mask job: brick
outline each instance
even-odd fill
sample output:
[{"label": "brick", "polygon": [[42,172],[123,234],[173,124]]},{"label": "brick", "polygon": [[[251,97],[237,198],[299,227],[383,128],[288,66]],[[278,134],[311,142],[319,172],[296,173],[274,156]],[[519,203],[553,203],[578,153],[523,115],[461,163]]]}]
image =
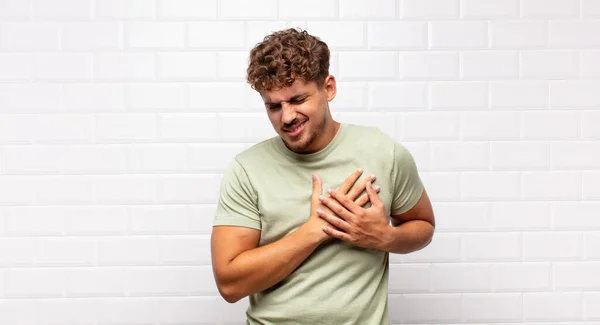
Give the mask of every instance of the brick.
[{"label": "brick", "polygon": [[579,0],[522,0],[521,9],[521,18],[549,18],[553,19],[566,18],[579,18],[580,11]]},{"label": "brick", "polygon": [[430,48],[435,49],[454,49],[483,48],[488,48],[488,26],[487,22],[454,21],[437,21],[430,23]]},{"label": "brick", "polygon": [[[582,302],[581,293],[525,293],[523,296],[523,305],[524,319],[528,321],[538,320],[543,321],[574,320],[582,320],[581,310]],[[560,305],[560,309],[556,307]]]},{"label": "brick", "polygon": [[582,0],[581,7],[581,12],[583,17],[588,18],[596,18],[600,17],[600,3],[597,2],[599,1],[593,0]]},{"label": "brick", "polygon": [[0,54],[0,81],[23,81],[31,79],[33,76],[33,63],[32,56],[27,54]]},{"label": "brick", "polygon": [[384,0],[374,3],[367,0],[346,0],[339,3],[339,14],[341,19],[363,19],[367,18],[371,19],[396,18],[396,1],[390,0]]},{"label": "brick", "polygon": [[39,0],[32,0],[32,15],[34,19],[55,19],[66,20],[77,19],[75,20],[84,19],[90,19],[90,10],[91,4],[89,0],[55,0],[51,1]]},{"label": "brick", "polygon": [[523,198],[530,200],[576,200],[580,198],[581,184],[581,175],[579,172],[563,171],[549,171],[547,172],[541,171],[539,172],[523,172],[522,179],[522,192]]},{"label": "brick", "polygon": [[490,83],[490,103],[492,108],[505,109],[521,109],[523,108],[538,109],[548,108],[549,88],[548,83],[541,81],[495,81]]},{"label": "brick", "polygon": [[491,217],[493,221],[493,229],[497,231],[514,231],[537,230],[550,230],[551,220],[550,204],[543,202],[493,202],[491,205]]},{"label": "brick", "polygon": [[3,0],[0,12],[0,19],[5,20],[24,20],[29,18],[30,8],[30,1],[14,0]]},{"label": "brick", "polygon": [[[188,175],[179,175],[175,174],[161,177],[157,179],[156,183],[157,189],[157,201],[161,203],[168,204],[215,203],[218,198],[218,184],[220,180],[220,175],[199,175],[191,177]],[[208,186],[204,189],[199,191],[197,189],[207,184],[214,186]]]},{"label": "brick", "polygon": [[398,74],[398,58],[396,53],[388,52],[341,52],[339,55],[339,59],[340,81],[367,79],[370,81],[374,80],[384,80],[395,79]]},{"label": "brick", "polygon": [[243,107],[246,93],[245,90],[245,85],[241,83],[234,83],[221,82],[217,83],[205,83],[193,85],[190,88],[190,108],[195,109],[200,109],[201,111],[210,112],[239,111]]},{"label": "brick", "polygon": [[287,28],[293,26],[287,26],[287,23],[283,21],[246,21],[243,30],[243,34],[245,34],[245,47],[244,52],[249,56],[249,50],[259,43],[262,42],[265,37],[277,31],[280,31]]},{"label": "brick", "polygon": [[[368,47],[371,49],[427,49],[427,24],[423,22],[381,22],[368,22],[367,28],[368,38]],[[351,37],[355,38],[359,38],[358,31]]]},{"label": "brick", "polygon": [[95,17],[100,19],[121,20],[151,20],[154,16],[154,0],[95,0]]},{"label": "brick", "polygon": [[600,105],[600,93],[597,91],[600,86],[600,81],[594,81],[564,80],[558,81],[550,81],[550,107],[563,108],[593,108]]},{"label": "brick", "polygon": [[456,264],[442,263],[444,264],[433,265],[430,270],[431,278],[431,284],[432,292],[486,292],[491,290],[491,269],[489,265],[481,264]]},{"label": "brick", "polygon": [[[16,113],[35,112],[40,113],[55,112],[59,111],[61,104],[61,90],[60,85],[49,83],[2,83],[0,86],[0,112],[7,113],[13,112]],[[32,119],[28,118],[30,124]]]},{"label": "brick", "polygon": [[217,55],[214,53],[196,53],[174,52],[157,53],[157,77],[161,80],[207,80],[211,80],[217,78]]},{"label": "brick", "polygon": [[35,260],[37,255],[36,248],[37,243],[30,238],[3,237],[0,241],[1,246],[0,247],[0,265],[3,267],[29,267],[35,265]]},{"label": "brick", "polygon": [[39,309],[38,304],[35,300],[23,299],[6,299],[0,306],[0,322],[8,324],[13,324],[32,325],[36,324],[39,316]]},{"label": "brick", "polygon": [[572,112],[555,112],[542,111],[538,112],[522,112],[520,124],[521,132],[521,139],[526,140],[559,140],[576,139],[579,132],[578,127],[578,118],[576,113]]},{"label": "brick", "polygon": [[151,80],[155,74],[155,58],[153,54],[149,53],[109,53],[104,54],[95,54],[93,66],[94,72],[94,79],[99,80],[113,81],[122,80]]},{"label": "brick", "polygon": [[[215,202],[215,204],[208,204],[192,205],[188,206],[189,214],[190,218],[188,228],[190,233],[195,234],[204,235],[208,235],[212,232],[214,216],[216,215],[216,211],[217,207]],[[230,160],[226,161],[229,162]]]},{"label": "brick", "polygon": [[92,145],[66,145],[56,146],[53,151],[62,159],[62,171],[66,173],[82,174],[87,173],[125,173],[127,166],[126,164],[125,149],[123,145],[107,145],[96,144]]},{"label": "brick", "polygon": [[600,198],[600,172],[596,171],[583,171],[582,174],[582,199],[596,199]]},{"label": "brick", "polygon": [[581,130],[581,138],[586,139],[600,139],[600,128],[596,127],[600,124],[600,112],[592,111],[582,111],[581,114],[580,126]]},{"label": "brick", "polygon": [[474,19],[505,19],[518,17],[519,13],[519,0],[463,0],[460,4],[461,14],[461,18]]},{"label": "brick", "polygon": [[405,265],[391,264],[389,268],[389,293],[426,293],[429,291],[430,275],[430,267],[427,265],[421,265],[417,264],[411,265]]},{"label": "brick", "polygon": [[229,19],[276,19],[278,15],[278,7],[277,0],[261,0],[249,2],[242,0],[219,0],[220,10],[220,18]]},{"label": "brick", "polygon": [[455,19],[459,17],[460,5],[460,0],[401,0],[400,14],[402,19],[419,19],[428,20]]},{"label": "brick", "polygon": [[245,41],[244,24],[243,22],[220,22],[196,22],[188,24],[188,43],[190,48],[201,48],[205,49],[209,48],[216,49],[243,49]]},{"label": "brick", "polygon": [[571,202],[555,202],[552,206],[553,225],[556,230],[587,230],[600,228],[600,221],[595,216],[600,206],[600,204],[596,202],[581,202],[577,203]]},{"label": "brick", "polygon": [[[39,177],[18,175],[19,176],[4,176],[0,177],[0,203],[3,205],[34,205],[38,200],[40,179]],[[31,189],[35,187],[35,191]]]},{"label": "brick", "polygon": [[542,142],[520,141],[496,141],[491,144],[491,166],[493,170],[522,170],[523,168],[532,169],[548,169],[550,166],[550,147],[549,143]]},{"label": "brick", "polygon": [[331,50],[335,50],[347,48],[364,48],[366,43],[365,36],[366,25],[362,22],[349,22],[345,21],[329,22],[313,22],[309,21],[307,24],[307,31],[312,35],[316,36],[328,45]]},{"label": "brick", "polygon": [[187,149],[184,145],[172,144],[137,144],[128,146],[126,152],[128,172],[139,173],[164,172],[182,172],[186,170],[187,162]]},{"label": "brick", "polygon": [[553,261],[568,260],[577,260],[581,259],[583,251],[582,236],[580,233],[551,233],[523,233],[523,251],[525,260],[532,261],[549,260]]},{"label": "brick", "polygon": [[436,219],[436,232],[459,232],[480,231],[491,230],[491,221],[488,204],[484,203],[462,202],[442,202],[433,204],[436,215],[442,215],[445,217]]},{"label": "brick", "polygon": [[576,48],[591,48],[600,46],[600,39],[597,34],[596,31],[600,29],[600,22],[594,21],[554,21],[550,23],[550,46],[556,48],[567,48],[571,49]]},{"label": "brick", "polygon": [[546,291],[552,289],[552,267],[551,263],[529,262],[525,263],[496,263],[492,265],[493,283],[493,291],[498,292]]},{"label": "brick", "polygon": [[159,196],[158,181],[157,176],[128,174],[129,175],[107,175],[100,179],[95,180],[96,202],[103,204],[142,204],[155,203],[159,202],[158,198]]},{"label": "brick", "polygon": [[[425,110],[429,104],[427,98],[428,93],[427,84],[424,82],[404,82],[400,83],[369,83],[369,97],[371,101],[369,106],[373,108],[392,111],[413,110]],[[353,91],[351,96],[358,96],[361,91]],[[352,101],[357,104],[357,109],[361,102],[358,98]],[[339,95],[339,84],[338,85],[338,97]],[[346,106],[352,105],[349,102]],[[367,106],[364,104],[363,109]]]},{"label": "brick", "polygon": [[373,126],[379,128],[383,132],[391,137],[395,137],[396,131],[395,115],[392,113],[381,113],[377,114],[369,113],[360,113],[344,112],[340,113],[338,117],[340,122],[348,123],[353,124],[359,124],[369,126]]},{"label": "brick", "polygon": [[[128,218],[126,206],[111,206],[92,205],[88,206],[71,206],[67,208],[66,221],[66,231],[67,235],[116,235],[123,234],[127,231],[128,225],[127,218]],[[82,288],[80,285],[78,288]]]},{"label": "brick", "polygon": [[572,51],[521,51],[520,58],[520,74],[523,79],[574,79],[578,78],[580,65],[579,58],[579,53]]},{"label": "brick", "polygon": [[46,54],[34,56],[34,78],[42,80],[78,81],[89,81],[92,77],[92,56],[89,54]]},{"label": "brick", "polygon": [[185,110],[188,106],[188,88],[185,84],[168,83],[170,84],[154,83],[149,84],[130,84],[125,86],[127,110],[131,112],[141,111],[143,112],[160,110],[165,111]]},{"label": "brick", "polygon": [[[368,83],[364,82],[336,82],[336,96],[334,100],[329,103],[331,109],[336,112],[343,111],[365,111],[369,106],[376,107],[378,103],[376,102],[368,104],[367,99],[369,98],[376,99],[371,95],[375,90],[368,87]],[[381,96],[386,96],[382,92]]]},{"label": "brick", "polygon": [[160,237],[158,240],[158,244],[160,260],[162,265],[210,265],[211,258],[210,253],[210,238],[207,236],[180,236],[178,237]]},{"label": "brick", "polygon": [[551,153],[552,167],[555,169],[593,169],[598,166],[600,166],[600,143],[596,141],[597,142],[579,142],[575,143],[569,142],[552,142]]},{"label": "brick", "polygon": [[477,51],[475,52],[462,52],[461,76],[465,79],[485,79],[517,79],[518,75],[518,55],[516,51]]},{"label": "brick", "polygon": [[126,48],[139,49],[148,49],[159,48],[174,49],[183,48],[186,42],[185,35],[185,26],[183,23],[163,22],[156,23],[154,22],[138,22],[134,23],[126,23],[124,27],[125,39],[125,44]]},{"label": "brick", "polygon": [[38,204],[53,205],[82,204],[89,204],[94,202],[95,194],[95,188],[94,179],[90,177],[70,175],[60,175],[55,177],[45,177],[38,180]]},{"label": "brick", "polygon": [[63,85],[63,103],[65,111],[74,112],[82,112],[86,113],[97,112],[113,112],[122,111],[125,107],[125,94],[123,86],[119,84],[105,83],[71,83]]},{"label": "brick", "polygon": [[7,234],[15,236],[60,236],[65,234],[65,208],[61,207],[15,207],[13,215],[8,220]]},{"label": "brick", "polygon": [[59,47],[59,24],[50,22],[48,23],[36,23],[14,22],[0,24],[0,50],[9,51],[56,51]]},{"label": "brick", "polygon": [[[190,287],[200,270],[199,267],[188,267],[174,266],[172,267],[159,267],[137,268],[128,268],[124,269],[124,275],[126,292],[130,295],[163,295],[167,294],[174,295],[184,292],[188,292]],[[213,294],[217,294],[216,286],[214,286]]]},{"label": "brick", "polygon": [[91,266],[97,264],[97,240],[93,238],[52,238],[50,239],[40,239],[38,242],[36,265],[43,266]]},{"label": "brick", "polygon": [[460,187],[460,176],[459,172],[443,172],[437,173],[423,173],[421,177],[424,183],[428,185],[428,194],[433,201],[447,201],[452,202],[461,200]]},{"label": "brick", "polygon": [[584,243],[585,259],[600,259],[600,232],[587,232],[583,235],[584,237]]},{"label": "brick", "polygon": [[134,237],[103,237],[99,239],[98,254],[98,262],[100,266],[112,266],[135,265],[156,265],[158,262],[158,239],[153,236],[138,236]]},{"label": "brick", "polygon": [[401,258],[404,263],[438,262],[455,262],[460,261],[461,254],[460,237],[455,234],[448,234],[436,233],[431,243],[426,247],[420,250],[407,255],[397,256],[393,256],[396,258]]},{"label": "brick", "polygon": [[485,108],[488,106],[488,92],[489,94],[488,84],[484,82],[432,82],[430,85],[431,108],[434,110],[439,109],[452,109],[469,110]]},{"label": "brick", "polygon": [[548,22],[538,21],[495,21],[490,24],[491,31],[490,35],[491,39],[491,48],[513,48],[517,49],[540,48],[545,48],[548,44]]},{"label": "brick", "polygon": [[454,171],[467,170],[471,171],[478,170],[487,170],[490,163],[490,152],[489,143],[483,142],[458,142],[454,143],[431,143],[431,169],[438,171]]},{"label": "brick", "polygon": [[218,10],[217,9],[218,1],[214,0],[197,1],[195,0],[158,0],[156,4],[157,16],[161,19],[216,19]]},{"label": "brick", "polygon": [[43,115],[39,114],[32,117],[27,117],[29,124],[33,125],[35,140],[38,143],[88,143],[92,141],[93,137],[93,129],[94,117],[78,114]]},{"label": "brick", "polygon": [[596,276],[600,273],[600,262],[558,262],[554,264],[554,281],[556,289],[561,291],[572,290],[597,290],[600,286],[600,277]]},{"label": "brick", "polygon": [[600,319],[600,311],[597,307],[600,303],[600,295],[596,293],[583,293],[583,304],[584,314],[587,319],[593,319],[597,320]]},{"label": "brick", "polygon": [[246,71],[247,73],[249,54],[246,52],[222,52],[217,54],[217,64],[214,64],[201,70],[198,74],[204,73],[202,71],[212,72],[216,66],[216,72],[219,79],[225,81],[227,80],[246,81]]},{"label": "brick", "polygon": [[458,323],[461,319],[461,310],[462,300],[460,294],[412,294],[408,295],[391,295],[389,299],[389,304],[398,308],[390,308],[390,319],[393,324],[402,323],[412,324],[419,323]]},{"label": "brick", "polygon": [[[279,10],[279,18],[285,20],[296,19],[309,20],[319,18],[331,19],[336,17],[336,1],[332,0],[308,0],[303,2],[299,2],[283,0],[279,0],[278,6]],[[315,8],[319,8],[319,10],[315,10]]]},{"label": "brick", "polygon": [[72,268],[66,271],[66,288],[67,296],[74,297],[80,297],[117,296],[121,296],[125,295],[125,284],[124,268],[118,267],[83,267],[81,268]]},{"label": "brick", "polygon": [[57,268],[43,268],[20,269],[10,269],[5,271],[5,279],[6,283],[4,295],[6,297],[20,298],[53,297],[55,298],[62,297],[65,286],[65,270]]},{"label": "brick", "polygon": [[515,112],[506,112],[492,111],[488,112],[482,111],[462,112],[460,121],[461,129],[461,135],[463,139],[472,140],[511,140],[519,138],[519,115]]},{"label": "brick", "polygon": [[600,78],[600,51],[587,50],[581,52],[581,77],[584,79],[596,79]]},{"label": "brick", "polygon": [[403,114],[403,119],[398,121],[402,121],[397,128],[401,138],[412,141],[425,140],[458,140],[459,130],[459,115],[455,112],[442,112],[432,112],[414,113],[412,112]]},{"label": "brick", "polygon": [[166,235],[184,234],[188,232],[188,218],[189,212],[185,205],[157,205],[153,206],[131,206],[127,208],[130,228],[133,234],[143,234]]},{"label": "brick", "polygon": [[159,137],[164,140],[173,141],[213,141],[217,140],[218,124],[217,114],[180,114],[162,114],[158,116],[159,126]]},{"label": "brick", "polygon": [[406,52],[400,53],[400,78],[408,80],[458,80],[460,76],[459,63],[460,62],[458,53],[454,52],[437,52],[433,51],[423,52],[418,51],[412,52]]},{"label": "brick", "polygon": [[153,114],[147,114],[139,113],[135,114],[131,113],[122,113],[120,114],[100,114],[96,115],[96,139],[103,141],[120,141],[143,140],[156,139],[158,126],[156,116]]},{"label": "brick", "polygon": [[513,294],[495,293],[493,294],[468,294],[463,297],[462,313],[465,320],[470,322],[479,321],[481,322],[486,321],[498,322],[521,321],[523,313],[522,298],[521,294]]},{"label": "brick", "polygon": [[61,157],[49,149],[53,149],[51,147],[43,146],[12,146],[4,148],[3,153],[2,169],[5,174],[32,174],[59,173],[62,169],[62,161]]},{"label": "brick", "polygon": [[521,258],[521,234],[517,233],[483,233],[479,234],[465,234],[462,238],[462,249],[465,262],[466,261],[519,261]]},{"label": "brick", "polygon": [[63,49],[70,50],[118,50],[120,47],[120,28],[119,23],[113,22],[87,22],[83,23],[73,22],[71,23],[64,23],[62,27],[61,42]]}]

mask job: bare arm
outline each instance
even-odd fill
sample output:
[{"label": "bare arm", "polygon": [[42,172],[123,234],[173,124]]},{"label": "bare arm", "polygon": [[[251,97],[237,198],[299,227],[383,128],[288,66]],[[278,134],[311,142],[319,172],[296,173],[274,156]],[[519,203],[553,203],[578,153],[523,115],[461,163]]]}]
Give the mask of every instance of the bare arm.
[{"label": "bare arm", "polygon": [[[323,232],[322,227],[328,223],[317,216],[316,209],[329,210],[317,199],[322,192],[321,182],[317,175],[313,180],[313,194],[311,200],[311,216],[307,222],[291,234],[273,243],[259,247],[260,231],[255,229],[231,226],[217,226],[213,228],[211,243],[213,271],[219,291],[226,301],[233,303],[248,295],[270,288],[289,275],[329,236]],[[366,185],[366,180],[350,190],[362,173],[357,171],[348,177],[339,189],[358,204],[363,207],[368,201],[368,195],[363,195],[356,199],[362,192]]]},{"label": "bare arm", "polygon": [[413,208],[403,214],[391,216],[395,227],[391,227],[390,236],[387,244],[384,250],[393,253],[407,254],[421,249],[425,247],[431,242],[435,227],[434,215],[430,200],[425,189],[421,197]]}]

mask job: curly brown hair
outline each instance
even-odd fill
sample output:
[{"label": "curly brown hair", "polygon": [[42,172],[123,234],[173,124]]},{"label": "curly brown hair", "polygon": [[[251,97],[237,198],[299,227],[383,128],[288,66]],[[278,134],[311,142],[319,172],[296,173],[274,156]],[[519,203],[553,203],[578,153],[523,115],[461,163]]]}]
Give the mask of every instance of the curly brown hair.
[{"label": "curly brown hair", "polygon": [[297,78],[307,82],[314,81],[319,87],[323,86],[324,80],[329,74],[330,51],[327,45],[317,37],[310,35],[304,30],[292,28],[280,31],[267,36],[251,50],[247,72],[247,81],[256,91],[269,91],[290,87]]}]

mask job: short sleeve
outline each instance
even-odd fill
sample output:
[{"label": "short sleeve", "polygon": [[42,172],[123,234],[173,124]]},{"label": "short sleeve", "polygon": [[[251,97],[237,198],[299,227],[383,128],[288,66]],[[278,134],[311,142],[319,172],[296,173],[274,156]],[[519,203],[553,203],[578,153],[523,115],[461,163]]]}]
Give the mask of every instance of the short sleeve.
[{"label": "short sleeve", "polygon": [[422,194],[424,187],[420,178],[416,164],[412,155],[404,146],[398,143],[395,143],[394,152],[394,160],[392,170],[392,175],[394,190],[394,195],[391,207],[391,215],[398,215],[406,212],[416,205]]},{"label": "short sleeve", "polygon": [[243,166],[236,160],[235,158],[225,171],[220,187],[218,203],[214,222],[212,226],[239,226],[253,228],[261,231],[261,226],[258,208],[258,197]]}]

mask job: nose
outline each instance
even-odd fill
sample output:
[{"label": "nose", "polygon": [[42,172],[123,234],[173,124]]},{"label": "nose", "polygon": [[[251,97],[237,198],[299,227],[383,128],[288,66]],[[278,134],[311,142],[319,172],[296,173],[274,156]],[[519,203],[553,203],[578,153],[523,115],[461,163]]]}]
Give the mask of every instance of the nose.
[{"label": "nose", "polygon": [[282,103],[282,123],[285,125],[293,124],[292,123],[296,119],[297,113],[293,106],[287,103]]}]

